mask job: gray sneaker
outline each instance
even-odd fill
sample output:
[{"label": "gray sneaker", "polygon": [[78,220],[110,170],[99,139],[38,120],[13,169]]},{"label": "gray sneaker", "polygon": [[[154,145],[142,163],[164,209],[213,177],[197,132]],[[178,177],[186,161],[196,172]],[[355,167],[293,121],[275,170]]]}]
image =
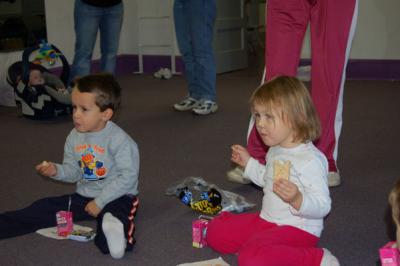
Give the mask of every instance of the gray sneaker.
[{"label": "gray sneaker", "polygon": [[235,167],[235,168],[228,171],[227,174],[227,179],[232,182],[236,183],[245,184],[250,184],[251,182],[252,181],[248,178],[244,176],[244,173],[242,169],[238,167]]},{"label": "gray sneaker", "polygon": [[215,112],[218,110],[218,106],[216,102],[208,100],[205,100],[200,102],[199,106],[198,106],[192,109],[193,113],[200,115],[207,115]]},{"label": "gray sneaker", "polygon": [[324,253],[321,261],[320,266],[340,266],[340,264],[338,260],[328,249],[324,248],[323,249]]},{"label": "gray sneaker", "polygon": [[328,175],[328,183],[329,187],[335,187],[340,185],[341,183],[341,178],[339,172],[329,172]]},{"label": "gray sneaker", "polygon": [[192,110],[192,109],[197,107],[200,105],[200,101],[197,100],[191,97],[186,97],[185,99],[178,103],[173,106],[175,110],[180,111],[185,111]]}]

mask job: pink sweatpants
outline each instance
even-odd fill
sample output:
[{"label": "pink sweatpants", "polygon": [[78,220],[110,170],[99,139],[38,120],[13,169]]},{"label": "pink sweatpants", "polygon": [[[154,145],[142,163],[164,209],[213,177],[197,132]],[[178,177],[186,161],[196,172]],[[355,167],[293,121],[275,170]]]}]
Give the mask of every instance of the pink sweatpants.
[{"label": "pink sweatpants", "polygon": [[[266,65],[266,79],[279,75],[285,75],[296,76],[304,37],[308,23],[310,23],[312,60],[311,75],[312,85],[311,94],[321,121],[322,131],[320,139],[316,141],[316,145],[325,155],[328,159],[330,171],[337,171],[336,165],[338,141],[342,125],[342,109],[343,89],[345,78],[345,70],[355,29],[357,14],[357,0],[267,0],[266,41],[266,51],[265,55]],[[256,130],[252,130],[248,140],[248,150],[253,157],[262,162],[265,157],[266,147],[262,148],[258,146],[265,146],[257,136]]]},{"label": "pink sweatpants", "polygon": [[207,229],[206,240],[209,246],[218,252],[223,254],[234,253],[238,254],[238,264],[241,266],[264,266],[271,265],[278,266],[282,265],[289,266],[319,266],[321,262],[323,254],[323,250],[316,247],[319,240],[319,238],[307,232],[291,226],[278,226],[274,223],[270,223],[259,217],[259,213],[254,213],[234,214],[227,212],[222,212],[219,216],[215,217],[208,225]]}]

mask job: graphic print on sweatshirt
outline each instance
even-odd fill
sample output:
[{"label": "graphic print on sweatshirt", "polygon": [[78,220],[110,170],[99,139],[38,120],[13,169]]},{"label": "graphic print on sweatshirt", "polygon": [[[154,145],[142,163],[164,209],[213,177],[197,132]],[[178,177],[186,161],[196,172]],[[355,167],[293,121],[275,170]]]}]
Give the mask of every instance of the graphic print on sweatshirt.
[{"label": "graphic print on sweatshirt", "polygon": [[90,181],[94,181],[104,179],[107,172],[107,168],[105,167],[103,162],[96,159],[96,154],[100,155],[104,155],[104,148],[97,145],[84,144],[76,147],[75,149],[80,155],[80,159],[78,162],[79,166],[82,170],[84,179]]}]

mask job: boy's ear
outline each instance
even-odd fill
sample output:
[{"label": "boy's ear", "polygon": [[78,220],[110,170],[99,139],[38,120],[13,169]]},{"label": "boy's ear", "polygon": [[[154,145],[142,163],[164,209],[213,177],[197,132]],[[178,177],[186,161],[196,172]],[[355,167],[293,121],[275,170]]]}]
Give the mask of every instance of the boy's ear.
[{"label": "boy's ear", "polygon": [[112,117],[114,112],[113,111],[111,108],[107,108],[106,110],[102,112],[104,121],[108,121],[111,120]]}]

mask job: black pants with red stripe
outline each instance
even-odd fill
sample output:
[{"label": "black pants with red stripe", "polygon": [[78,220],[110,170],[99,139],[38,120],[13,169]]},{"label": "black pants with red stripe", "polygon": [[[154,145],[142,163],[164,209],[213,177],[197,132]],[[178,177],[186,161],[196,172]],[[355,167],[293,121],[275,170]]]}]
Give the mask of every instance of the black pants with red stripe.
[{"label": "black pants with red stripe", "polygon": [[[71,204],[70,209],[73,213],[73,221],[76,222],[87,220],[94,220],[95,218],[91,216],[84,210],[87,203],[94,199],[82,196],[76,193],[75,194],[44,198],[34,202],[28,207],[18,210],[5,212],[0,214],[0,239],[10,238],[34,232],[39,229],[56,226],[56,212],[68,209],[69,200],[71,197]],[[133,237],[135,230],[134,220],[139,202],[137,197],[125,195],[107,204],[102,210],[96,219],[97,221],[97,231],[95,243],[102,253],[106,254],[109,253],[108,246],[102,228],[103,215],[108,212],[120,220],[124,227],[125,235],[127,242],[127,251],[132,250],[135,241]]]}]

